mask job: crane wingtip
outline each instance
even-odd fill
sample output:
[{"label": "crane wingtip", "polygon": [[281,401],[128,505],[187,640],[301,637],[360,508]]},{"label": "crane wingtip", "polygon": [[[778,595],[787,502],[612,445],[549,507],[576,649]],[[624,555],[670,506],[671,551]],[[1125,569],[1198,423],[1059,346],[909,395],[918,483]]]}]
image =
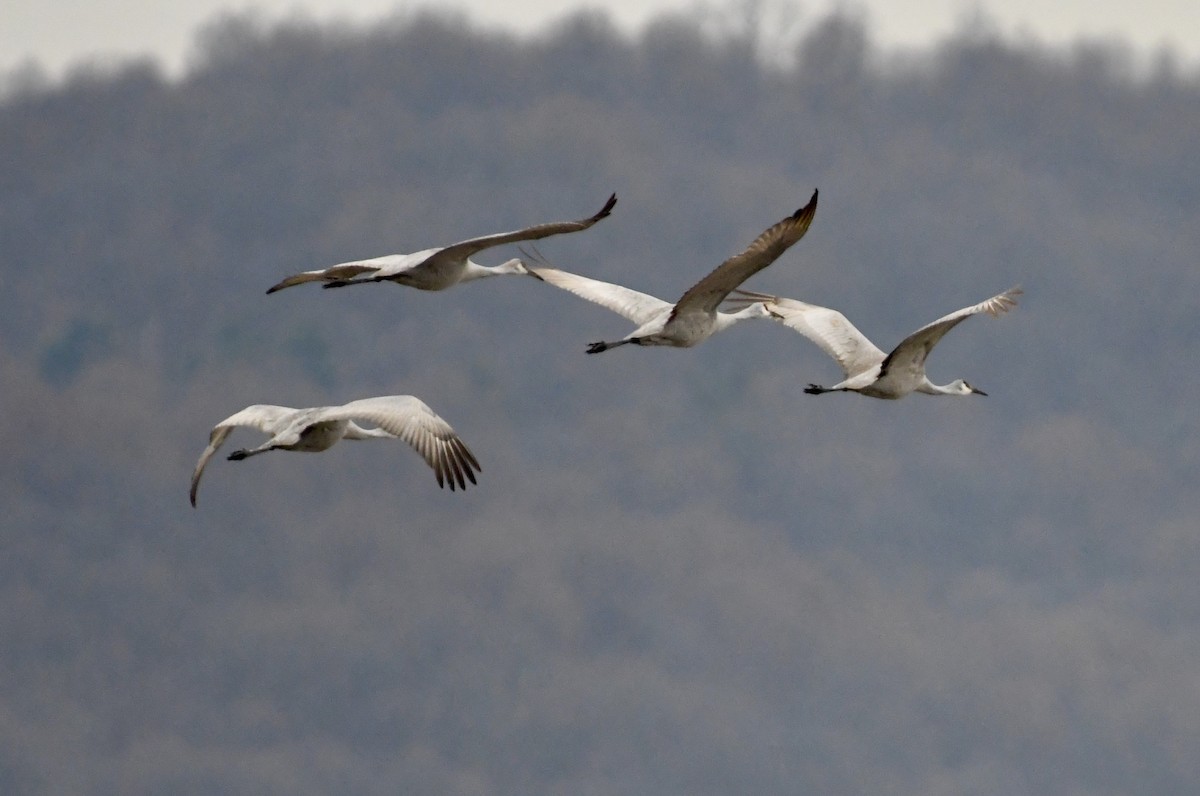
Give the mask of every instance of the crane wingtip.
[{"label": "crane wingtip", "polygon": [[607,200],[605,204],[602,208],[593,218],[598,221],[609,216],[613,208],[617,202],[617,195],[614,191]]},{"label": "crane wingtip", "polygon": [[796,211],[794,217],[798,218],[811,213],[815,212],[816,206],[818,202],[819,190],[815,189],[808,203]]}]

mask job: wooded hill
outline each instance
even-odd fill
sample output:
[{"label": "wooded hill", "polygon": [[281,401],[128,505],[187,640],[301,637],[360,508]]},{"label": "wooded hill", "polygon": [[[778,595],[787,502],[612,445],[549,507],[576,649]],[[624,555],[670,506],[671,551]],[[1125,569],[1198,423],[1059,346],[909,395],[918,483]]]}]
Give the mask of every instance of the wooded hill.
[{"label": "wooded hill", "polygon": [[[0,789],[6,793],[872,794],[1179,793],[1200,789],[1198,450],[1197,394],[1200,79],[1167,62],[1141,73],[1111,44],[1052,50],[969,31],[903,60],[881,52],[852,17],[824,18],[797,40],[789,66],[766,62],[756,33],[718,34],[698,20],[668,16],[626,39],[602,16],[580,15],[533,39],[474,29],[461,18],[418,13],[365,29],[229,18],[201,32],[194,67],[177,81],[145,62],[77,72],[60,86],[9,89],[0,109],[0,377],[4,539],[0,581]],[[333,292],[307,285],[267,297],[264,289],[289,273],[593,212],[616,190],[612,218],[538,247],[554,265],[671,299],[811,196],[822,192],[812,231],[748,287],[839,308],[885,350],[921,324],[1019,283],[1027,293],[1011,314],[967,321],[939,345],[928,366],[935,382],[964,376],[989,398],[805,396],[803,386],[837,380],[837,366],[800,336],[770,322],[746,323],[690,351],[628,348],[586,357],[587,343],[628,333],[625,320],[530,278],[503,277],[432,294],[386,284]],[[282,454],[211,464],[193,511],[187,481],[212,425],[248,403],[319,405],[387,393],[416,393],[453,424],[484,465],[478,487],[450,494],[403,445],[347,443],[317,457]]]}]

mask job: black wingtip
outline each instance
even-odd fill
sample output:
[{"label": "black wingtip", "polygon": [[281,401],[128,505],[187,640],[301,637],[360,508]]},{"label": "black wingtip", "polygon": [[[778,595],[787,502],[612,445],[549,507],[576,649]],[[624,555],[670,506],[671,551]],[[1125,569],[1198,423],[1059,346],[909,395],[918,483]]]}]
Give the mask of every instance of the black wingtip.
[{"label": "black wingtip", "polygon": [[815,212],[818,201],[819,189],[815,189],[808,203],[804,206],[800,208],[793,214],[792,218],[799,218],[805,214]]},{"label": "black wingtip", "polygon": [[601,210],[594,217],[597,221],[610,215],[611,211],[617,202],[617,196],[615,192],[610,195],[610,196]]}]

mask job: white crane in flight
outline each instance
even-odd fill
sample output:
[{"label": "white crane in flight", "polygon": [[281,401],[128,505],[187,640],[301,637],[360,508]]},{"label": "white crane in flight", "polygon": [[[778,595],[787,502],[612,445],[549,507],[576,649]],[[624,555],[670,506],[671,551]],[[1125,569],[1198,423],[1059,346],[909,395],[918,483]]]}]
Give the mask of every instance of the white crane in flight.
[{"label": "white crane in flight", "polygon": [[[340,406],[305,408],[298,409],[271,405],[251,405],[220,422],[211,430],[209,442],[196,464],[191,480],[190,501],[195,507],[198,486],[207,463],[235,427],[250,427],[272,436],[259,447],[234,451],[227,458],[235,461],[276,449],[306,452],[325,451],[340,440],[399,439],[413,447],[434,471],[439,487],[448,484],[451,490],[466,488],[466,480],[476,484],[474,473],[482,469],[473,454],[459,438],[450,425],[419,399],[410,395],[395,395],[359,399]],[[362,428],[356,421],[374,424],[377,428]]]},{"label": "white crane in flight", "polygon": [[835,360],[843,370],[844,380],[830,387],[811,384],[804,391],[810,395],[836,391],[850,391],[881,399],[898,399],[914,391],[932,395],[987,395],[961,378],[942,386],[933,383],[926,377],[925,364],[928,354],[946,333],[967,318],[983,312],[996,317],[1016,305],[1016,297],[1023,292],[1018,286],[977,304],[955,311],[913,332],[887,354],[878,348],[849,321],[841,312],[796,300],[739,290],[730,303],[761,303],[775,320],[805,336]]},{"label": "white crane in flight", "polygon": [[432,248],[409,254],[394,254],[368,259],[345,262],[323,269],[304,272],[287,277],[268,289],[267,294],[308,282],[323,282],[325,288],[388,281],[426,291],[440,291],[460,283],[491,276],[529,273],[519,258],[512,258],[496,266],[484,266],[469,259],[479,252],[502,244],[540,239],[555,235],[585,230],[609,215],[617,200],[614,192],[599,212],[587,219],[540,224],[513,231],[474,238],[439,248]]},{"label": "white crane in flight", "polygon": [[598,353],[623,345],[691,347],[742,320],[769,316],[761,303],[752,303],[736,312],[720,312],[718,307],[738,285],[773,262],[805,234],[812,222],[817,207],[818,191],[814,192],[808,204],[761,233],[745,251],[728,259],[689,289],[674,304],[622,286],[543,266],[528,266],[531,275],[619,314],[639,326],[633,332],[618,341],[591,343],[587,350],[589,354]]}]

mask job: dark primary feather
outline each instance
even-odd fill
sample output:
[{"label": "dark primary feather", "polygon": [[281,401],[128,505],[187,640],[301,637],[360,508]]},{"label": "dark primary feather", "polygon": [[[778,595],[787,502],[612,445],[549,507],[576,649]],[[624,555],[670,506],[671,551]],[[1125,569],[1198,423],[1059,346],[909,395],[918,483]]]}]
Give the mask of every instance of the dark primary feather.
[{"label": "dark primary feather", "polygon": [[672,318],[682,309],[698,309],[713,313],[730,292],[751,276],[769,265],[804,236],[812,222],[816,212],[819,191],[815,189],[809,203],[790,216],[769,227],[755,239],[745,251],[728,259],[685,292],[676,305]]},{"label": "dark primary feather", "polygon": [[[585,219],[544,223],[512,231],[477,237],[435,249],[425,259],[410,264],[406,273],[435,272],[440,269],[462,269],[469,257],[481,251],[507,243],[541,239],[555,235],[586,230],[610,214],[617,201],[616,193],[612,193],[600,211]],[[330,288],[388,280],[403,281],[398,275],[368,276],[381,270],[378,263],[367,264],[362,261],[335,265],[329,268],[307,271],[287,277],[269,288],[268,294],[293,286],[310,282],[324,282],[323,287]],[[456,282],[457,278],[447,278],[446,283],[435,286],[426,286],[422,289],[442,289]]]},{"label": "dark primary feather", "polygon": [[508,243],[532,240],[538,240],[555,235],[586,230],[599,221],[609,216],[618,198],[614,192],[608,199],[602,209],[592,216],[574,221],[563,221],[540,224],[509,232],[493,234],[456,243],[446,247],[438,254],[450,258],[468,257],[482,250]]}]

